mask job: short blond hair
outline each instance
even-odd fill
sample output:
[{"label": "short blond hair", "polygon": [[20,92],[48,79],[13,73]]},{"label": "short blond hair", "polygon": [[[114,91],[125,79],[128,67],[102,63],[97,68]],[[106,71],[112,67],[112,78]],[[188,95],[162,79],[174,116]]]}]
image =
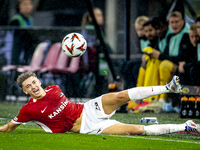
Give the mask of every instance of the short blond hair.
[{"label": "short blond hair", "polygon": [[170,17],[176,17],[182,19],[183,19],[183,17],[181,13],[177,11],[175,11],[171,13]]},{"label": "short blond hair", "polygon": [[195,31],[197,31],[197,25],[198,24],[194,23],[190,26],[190,30]]},{"label": "short blond hair", "polygon": [[142,25],[146,22],[149,21],[149,18],[145,16],[140,16],[136,18],[135,23],[135,24],[139,24]]},{"label": "short blond hair", "polygon": [[25,72],[18,76],[17,80],[17,84],[22,88],[23,85],[22,84],[25,80],[32,76],[37,78],[36,74],[34,72],[28,71],[29,72]]}]

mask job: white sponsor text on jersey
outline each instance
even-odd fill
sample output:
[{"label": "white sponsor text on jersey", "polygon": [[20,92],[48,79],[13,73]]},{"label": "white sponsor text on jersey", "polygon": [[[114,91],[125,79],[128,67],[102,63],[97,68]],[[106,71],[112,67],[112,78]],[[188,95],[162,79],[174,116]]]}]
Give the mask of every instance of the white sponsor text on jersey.
[{"label": "white sponsor text on jersey", "polygon": [[57,115],[64,110],[68,103],[68,102],[67,98],[64,102],[61,102],[61,105],[51,114],[47,116],[51,119]]}]

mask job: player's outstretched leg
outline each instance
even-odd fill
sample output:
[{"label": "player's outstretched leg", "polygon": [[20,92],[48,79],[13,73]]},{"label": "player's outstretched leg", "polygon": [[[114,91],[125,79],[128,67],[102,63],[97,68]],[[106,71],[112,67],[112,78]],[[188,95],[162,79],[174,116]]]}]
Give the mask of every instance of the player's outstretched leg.
[{"label": "player's outstretched leg", "polygon": [[122,105],[126,103],[130,100],[139,100],[152,96],[165,93],[177,93],[182,92],[181,87],[181,86],[179,83],[179,78],[178,76],[174,76],[171,82],[168,84],[164,86],[158,86],[140,87],[132,88],[124,91],[113,93],[106,94],[102,96],[102,105],[104,110],[106,114],[110,114]]},{"label": "player's outstretched leg", "polygon": [[180,81],[178,76],[173,76],[173,78],[171,82],[164,86],[155,86],[143,87],[133,88],[128,90],[128,93],[131,100],[134,100],[147,98],[147,97],[156,95],[166,93],[178,93],[182,92],[181,86],[179,82]]},{"label": "player's outstretched leg", "polygon": [[[170,82],[166,85],[165,86],[166,92],[163,93],[178,93],[182,92],[182,88],[179,82],[180,80],[178,76],[174,75],[171,81],[172,82]],[[140,111],[153,110],[155,111],[158,110],[158,112],[162,109],[163,103],[159,101],[154,101],[156,102],[150,103],[150,104],[139,108]]]},{"label": "player's outstretched leg", "polygon": [[178,132],[184,131],[191,132],[191,131],[200,133],[200,125],[195,124],[192,120],[189,120],[183,124],[166,124],[156,125],[144,126],[144,131],[143,135],[157,135],[173,133]]},{"label": "player's outstretched leg", "polygon": [[191,132],[189,131],[195,132],[199,132],[200,134],[200,125],[195,124],[192,120],[188,120],[188,121],[182,124],[169,124],[151,125],[146,126],[140,125],[135,125],[125,124],[121,124],[121,123],[113,125],[103,130],[102,134],[119,134],[136,135],[158,135],[174,133],[184,131]]}]

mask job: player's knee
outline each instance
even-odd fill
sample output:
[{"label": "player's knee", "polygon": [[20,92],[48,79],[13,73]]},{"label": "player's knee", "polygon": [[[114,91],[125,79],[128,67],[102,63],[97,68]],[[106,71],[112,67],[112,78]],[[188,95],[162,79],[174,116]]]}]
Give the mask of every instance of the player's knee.
[{"label": "player's knee", "polygon": [[115,100],[118,102],[123,102],[127,101],[126,97],[126,93],[124,92],[117,92],[115,95]]},{"label": "player's knee", "polygon": [[160,65],[159,68],[161,70],[170,70],[171,67],[172,69],[172,65],[173,65],[171,61],[165,60],[163,60]]}]

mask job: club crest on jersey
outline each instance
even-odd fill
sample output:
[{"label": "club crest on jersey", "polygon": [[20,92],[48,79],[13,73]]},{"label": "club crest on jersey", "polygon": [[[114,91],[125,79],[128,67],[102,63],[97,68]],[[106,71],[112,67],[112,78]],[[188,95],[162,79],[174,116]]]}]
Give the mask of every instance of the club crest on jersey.
[{"label": "club crest on jersey", "polygon": [[65,94],[62,93],[60,93],[59,96],[61,97]]},{"label": "club crest on jersey", "polygon": [[95,109],[101,111],[101,110],[97,102],[95,102]]}]

